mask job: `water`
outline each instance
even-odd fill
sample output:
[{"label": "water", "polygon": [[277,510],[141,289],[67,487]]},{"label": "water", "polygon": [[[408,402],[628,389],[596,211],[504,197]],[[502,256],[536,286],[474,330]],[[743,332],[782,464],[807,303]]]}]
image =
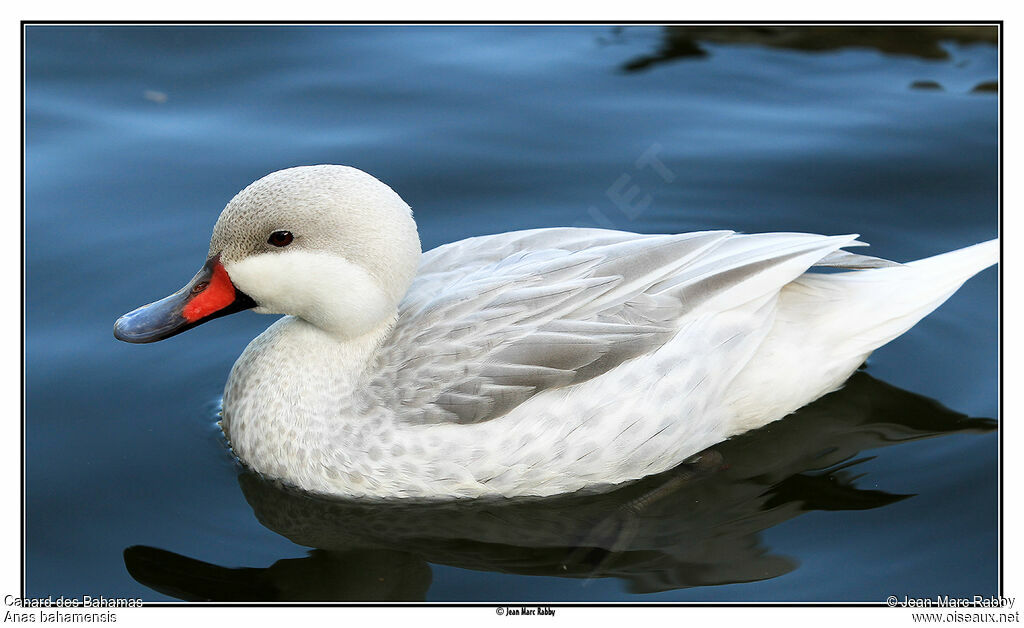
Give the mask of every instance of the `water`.
[{"label": "water", "polygon": [[[26,594],[184,599],[339,599],[725,601],[882,600],[887,596],[996,595],[998,583],[998,431],[980,417],[997,417],[997,271],[986,270],[908,334],[878,351],[846,390],[778,423],[715,448],[709,468],[688,466],[598,499],[450,508],[371,510],[312,502],[244,474],[224,449],[214,420],[230,364],[271,319],[247,312],[196,329],[166,342],[140,347],[115,342],[110,329],[117,315],[179,288],[204,261],[210,229],[224,203],[247,183],[273,170],[300,164],[345,162],[371,172],[395,188],[415,209],[424,249],[476,234],[559,225],[606,226],[642,232],[676,232],[714,228],[860,233],[876,254],[906,261],[997,236],[997,96],[974,87],[997,78],[997,51],[984,34],[912,33],[721,31],[693,33],[650,27],[32,27],[27,28],[26,283]],[[910,87],[933,80],[941,89]]]}]

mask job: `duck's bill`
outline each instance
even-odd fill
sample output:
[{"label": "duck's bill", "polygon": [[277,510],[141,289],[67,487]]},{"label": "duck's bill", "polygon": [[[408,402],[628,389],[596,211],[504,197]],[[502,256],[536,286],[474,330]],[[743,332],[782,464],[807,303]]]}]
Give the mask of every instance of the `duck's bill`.
[{"label": "duck's bill", "polygon": [[201,270],[181,289],[168,297],[136,309],[120,317],[114,325],[114,335],[117,339],[131,343],[148,343],[158,341],[178,334],[210,320],[256,306],[255,302],[248,296],[235,288],[217,255],[209,259]]}]

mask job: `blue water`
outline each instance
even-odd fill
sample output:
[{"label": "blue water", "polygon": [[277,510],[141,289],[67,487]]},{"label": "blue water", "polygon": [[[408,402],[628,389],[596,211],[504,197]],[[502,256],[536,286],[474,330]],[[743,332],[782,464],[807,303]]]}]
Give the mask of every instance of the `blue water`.
[{"label": "blue water", "polygon": [[[168,27],[28,26],[26,34],[26,594],[174,599],[329,599],[726,601],[883,600],[886,596],[995,595],[998,587],[998,430],[962,416],[997,418],[997,271],[986,270],[909,333],[878,351],[847,389],[791,417],[716,449],[725,462],[717,472],[683,469],[599,500],[449,511],[362,511],[311,503],[244,474],[225,449],[215,424],[221,389],[235,357],[273,319],[247,312],[208,324],[162,343],[141,347],[115,342],[110,331],[116,316],[179,288],[205,261],[210,228],[233,193],[270,171],[301,164],[340,163],[358,166],[390,184],[414,209],[425,249],[472,235],[560,225],[604,226],[649,233],[715,229],[860,233],[877,255],[905,261],[993,238],[998,226],[997,95],[972,89],[997,77],[998,51],[992,43],[936,40],[944,59],[856,44],[815,51],[717,39],[697,43],[702,55],[677,56],[672,33],[659,27]],[[665,496],[631,520],[620,513],[649,490]],[[926,79],[942,89],[911,88]]]}]

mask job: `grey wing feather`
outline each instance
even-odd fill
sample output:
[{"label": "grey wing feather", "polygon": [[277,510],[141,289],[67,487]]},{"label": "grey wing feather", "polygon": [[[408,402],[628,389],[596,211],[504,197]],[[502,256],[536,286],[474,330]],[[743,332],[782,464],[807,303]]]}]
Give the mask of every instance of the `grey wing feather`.
[{"label": "grey wing feather", "polygon": [[437,247],[423,254],[420,265],[420,275],[447,272],[466,273],[468,259],[470,266],[501,261],[521,252],[552,250],[574,252],[624,241],[650,238],[659,236],[592,228],[557,227],[517,231],[473,237]]},{"label": "grey wing feather", "polygon": [[686,313],[716,298],[750,299],[770,289],[777,289],[841,247],[853,243],[855,236],[829,237],[804,234],[764,234],[745,236],[723,231],[661,236],[565,227],[470,238],[426,253],[419,275],[399,308],[399,318],[367,379],[366,391],[377,399],[403,409],[403,417],[410,422],[442,422],[473,423],[497,418],[542,390],[557,389],[600,375],[632,358],[653,352],[673,337]]},{"label": "grey wing feather", "polygon": [[890,267],[895,266],[903,266],[900,263],[876,257],[857,254],[842,250],[838,250],[830,254],[814,265],[815,266],[837,268],[855,270]]}]

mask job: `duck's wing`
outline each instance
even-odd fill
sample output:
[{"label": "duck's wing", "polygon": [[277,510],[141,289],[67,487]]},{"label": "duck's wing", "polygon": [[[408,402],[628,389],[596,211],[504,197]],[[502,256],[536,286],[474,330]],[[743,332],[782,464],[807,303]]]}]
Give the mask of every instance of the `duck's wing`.
[{"label": "duck's wing", "polygon": [[[552,249],[568,252],[577,252],[623,242],[665,237],[657,234],[644,234],[595,228],[557,227],[507,232],[473,237],[442,245],[424,253],[419,264],[419,278],[435,281],[449,281],[454,277],[461,277],[486,265],[500,261],[519,253]],[[816,266],[849,269],[861,269],[897,266],[902,264],[888,260],[837,249],[812,265]],[[863,242],[854,240],[843,246],[869,246]],[[756,237],[778,235],[806,236],[808,234],[757,234]]]},{"label": "duck's wing", "polygon": [[842,247],[857,243],[854,236],[825,236],[806,234],[737,235],[725,230],[674,235],[642,235],[592,229],[547,229],[470,239],[448,245],[424,260],[419,275],[400,307],[396,326],[368,375],[364,391],[399,408],[409,421],[427,423],[446,422],[473,423],[497,418],[540,391],[572,385],[606,372],[629,359],[655,351],[672,338],[689,315],[706,308],[729,309],[774,292]]},{"label": "duck's wing", "polygon": [[628,241],[657,238],[661,236],[595,228],[556,227],[506,232],[472,237],[442,245],[424,253],[420,263],[420,275],[426,275],[439,272],[458,271],[464,272],[468,269],[476,269],[481,265],[500,261],[517,253],[550,249],[572,252]]}]

